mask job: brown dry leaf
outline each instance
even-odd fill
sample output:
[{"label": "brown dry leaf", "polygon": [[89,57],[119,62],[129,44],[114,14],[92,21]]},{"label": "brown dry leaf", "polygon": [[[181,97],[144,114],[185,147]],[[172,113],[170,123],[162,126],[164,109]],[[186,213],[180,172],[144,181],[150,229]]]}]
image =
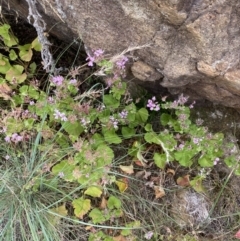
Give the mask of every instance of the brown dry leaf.
[{"label": "brown dry leaf", "polygon": [[151,172],[148,172],[144,170],[145,173],[144,178],[147,179],[148,179],[148,178],[151,174]]},{"label": "brown dry leaf", "polygon": [[186,175],[182,177],[178,177],[177,180],[177,184],[180,186],[185,187],[190,186],[190,184],[189,175]]},{"label": "brown dry leaf", "polygon": [[175,173],[175,170],[168,168],[167,171],[167,175],[168,173],[173,175],[174,177]]},{"label": "brown dry leaf", "polygon": [[88,231],[93,232],[91,233],[96,233],[96,229],[92,226],[86,226],[85,230]]},{"label": "brown dry leaf", "polygon": [[12,90],[6,83],[2,83],[1,85],[0,83],[0,98],[1,96],[4,100],[8,100],[11,99],[10,92],[11,94]]},{"label": "brown dry leaf", "polygon": [[107,201],[104,196],[103,198],[102,196],[102,198],[99,208],[101,209],[105,209],[107,205]]},{"label": "brown dry leaf", "polygon": [[148,172],[145,170],[141,171],[139,171],[134,175],[139,178],[142,177],[145,179],[149,179],[148,178],[151,174],[151,172]]},{"label": "brown dry leaf", "polygon": [[127,241],[127,240],[124,236],[120,235],[112,238],[114,239],[112,240],[117,241]]},{"label": "brown dry leaf", "polygon": [[160,182],[160,178],[161,179],[158,175],[157,177],[155,176],[156,177],[151,177],[150,180],[151,181],[157,184],[161,183]]},{"label": "brown dry leaf", "polygon": [[137,172],[136,172],[135,176],[138,178],[143,177],[145,172],[143,171],[139,171]]},{"label": "brown dry leaf", "polygon": [[133,166],[134,165],[126,166],[120,165],[119,168],[125,173],[129,174],[133,174],[134,173]]},{"label": "brown dry leaf", "polygon": [[156,199],[161,198],[164,196],[165,196],[165,192],[162,186],[154,186],[155,193],[155,197]]},{"label": "brown dry leaf", "polygon": [[147,165],[145,163],[137,159],[135,160],[133,160],[136,165],[139,166],[144,167]]}]

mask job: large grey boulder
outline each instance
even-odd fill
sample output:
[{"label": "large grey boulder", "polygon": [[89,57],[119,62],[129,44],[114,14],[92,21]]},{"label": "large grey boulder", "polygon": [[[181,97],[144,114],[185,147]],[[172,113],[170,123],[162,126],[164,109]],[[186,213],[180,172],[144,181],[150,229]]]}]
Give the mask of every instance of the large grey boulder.
[{"label": "large grey boulder", "polygon": [[[134,76],[142,81],[147,81],[154,85],[156,92],[165,86],[170,92],[175,94],[183,92],[194,98],[200,98],[236,108],[240,108],[240,65],[239,61],[240,47],[240,31],[239,27],[240,17],[240,0],[151,0],[147,1],[137,0],[83,0],[79,1],[67,0],[37,0],[37,8],[51,31],[60,38],[70,41],[79,38],[83,41],[85,45],[92,49],[103,48],[108,54],[116,54],[130,46],[138,46],[150,43],[150,47],[135,51],[134,55],[140,62],[133,63],[132,72]],[[13,9],[26,19],[28,15],[28,6],[26,0],[3,0],[3,7]]]}]

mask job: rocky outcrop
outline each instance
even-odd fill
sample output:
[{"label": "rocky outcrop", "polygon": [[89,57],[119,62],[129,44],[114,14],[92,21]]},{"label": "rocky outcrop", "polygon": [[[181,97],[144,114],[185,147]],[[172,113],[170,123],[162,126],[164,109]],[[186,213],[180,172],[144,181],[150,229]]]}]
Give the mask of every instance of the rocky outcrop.
[{"label": "rocky outcrop", "polygon": [[[103,48],[108,54],[115,54],[131,46],[150,44],[150,47],[137,51],[133,54],[140,61],[132,66],[132,74],[141,81],[148,81],[156,86],[155,91],[165,86],[172,93],[176,94],[182,92],[187,94],[194,98],[204,98],[223,105],[240,109],[240,65],[239,61],[240,47],[240,31],[239,27],[240,17],[240,0],[153,0],[146,1],[136,0],[91,0],[83,1],[61,0],[38,0],[37,8],[46,22],[49,29],[60,38],[68,40],[80,38],[89,48],[94,49]],[[28,8],[25,0],[2,0],[6,9],[8,5],[13,9],[26,18],[28,14]]]}]

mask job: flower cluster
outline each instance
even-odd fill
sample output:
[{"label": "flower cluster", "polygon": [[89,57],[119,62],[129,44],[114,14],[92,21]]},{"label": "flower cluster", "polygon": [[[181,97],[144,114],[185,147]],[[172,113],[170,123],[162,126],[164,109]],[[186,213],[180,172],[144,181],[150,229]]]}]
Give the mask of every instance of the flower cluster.
[{"label": "flower cluster", "polygon": [[123,111],[119,113],[120,118],[122,119],[126,119],[128,114],[128,111],[124,110]]},{"label": "flower cluster", "polygon": [[112,116],[109,117],[109,118],[114,128],[117,129],[118,127],[118,120],[116,119]]},{"label": "flower cluster", "polygon": [[128,60],[129,59],[125,56],[124,55],[121,59],[116,62],[116,66],[120,69],[122,70],[125,69],[125,66]]},{"label": "flower cluster", "polygon": [[83,119],[82,117],[80,121],[85,130],[85,133],[87,131],[87,127],[90,122],[91,124],[90,120],[87,119],[83,117]]},{"label": "flower cluster", "polygon": [[148,231],[150,232],[147,232],[144,236],[145,239],[150,240],[152,237],[154,233],[152,231]]},{"label": "flower cluster", "polygon": [[54,114],[53,114],[55,118],[56,119],[60,119],[62,121],[67,121],[67,117],[66,117],[65,113],[61,113],[60,111],[56,109],[55,111],[54,109]]},{"label": "flower cluster", "polygon": [[60,76],[53,76],[51,80],[51,82],[57,86],[61,86],[63,84],[64,78],[63,77],[59,75]]},{"label": "flower cluster", "polygon": [[4,140],[9,143],[11,142],[16,143],[20,142],[24,139],[23,138],[22,136],[17,134],[18,133],[14,133],[10,136],[6,136]]},{"label": "flower cluster", "polygon": [[203,139],[204,138],[201,138],[193,137],[192,140],[194,144],[199,145],[200,143]]},{"label": "flower cluster", "polygon": [[85,59],[88,61],[88,66],[93,66],[94,62],[97,62],[98,59],[100,59],[104,52],[102,49],[99,49],[95,51],[94,52],[92,57],[89,53],[87,55],[89,56]]},{"label": "flower cluster", "polygon": [[149,99],[148,102],[147,106],[152,112],[152,110],[157,111],[161,110],[160,109],[159,103],[156,101],[156,97],[155,96],[151,98],[153,99]]},{"label": "flower cluster", "polygon": [[75,79],[71,79],[69,82],[69,84],[74,85],[78,84],[77,83],[77,80]]}]

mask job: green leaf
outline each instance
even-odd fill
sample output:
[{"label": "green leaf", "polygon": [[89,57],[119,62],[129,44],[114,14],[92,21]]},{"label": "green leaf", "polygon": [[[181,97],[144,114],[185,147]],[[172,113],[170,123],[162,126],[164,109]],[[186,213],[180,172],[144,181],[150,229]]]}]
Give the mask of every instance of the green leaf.
[{"label": "green leaf", "polygon": [[210,159],[208,156],[203,155],[203,156],[199,158],[198,162],[201,167],[212,167],[213,166],[213,162],[211,157]]},{"label": "green leaf", "polygon": [[58,132],[56,139],[56,142],[63,148],[69,148],[69,142],[68,142],[69,140],[67,136],[62,134],[63,133]]},{"label": "green leaf", "polygon": [[141,108],[136,114],[136,120],[140,123],[138,124],[144,123],[148,120],[148,116],[149,116],[148,112],[146,108]]},{"label": "green leaf", "polygon": [[15,60],[16,60],[18,56],[17,56],[16,52],[12,49],[11,48],[9,55],[10,60],[14,61]]},{"label": "green leaf", "polygon": [[33,53],[31,48],[31,44],[27,44],[23,46],[20,46],[18,47],[20,51],[19,54],[20,58],[24,61],[29,62],[32,58]]},{"label": "green leaf", "polygon": [[110,108],[114,108],[114,109],[119,107],[120,103],[119,100],[115,99],[111,94],[107,95],[104,95],[103,98],[103,102],[106,107]]},{"label": "green leaf", "polygon": [[28,92],[28,96],[31,98],[35,99],[36,101],[39,97],[39,93],[33,86],[29,86]]},{"label": "green leaf", "polygon": [[9,33],[10,25],[6,24],[2,24],[4,25],[0,26],[0,34],[3,38],[4,39],[9,40],[10,38]]},{"label": "green leaf", "polygon": [[113,151],[109,146],[105,145],[101,145],[97,147],[96,153],[99,153],[97,157],[97,161],[98,159],[102,159],[104,160],[104,164],[106,165],[112,163],[112,161],[114,157],[114,153]]},{"label": "green leaf", "polygon": [[42,47],[42,46],[39,41],[38,38],[38,37],[35,39],[34,39],[31,45],[31,49],[32,48],[37,51],[41,51]]},{"label": "green leaf", "polygon": [[90,199],[84,199],[81,197],[82,198],[74,199],[72,203],[74,208],[74,212],[75,216],[81,219],[82,219],[85,214],[91,209],[91,203]]},{"label": "green leaf", "polygon": [[10,70],[12,66],[10,64],[8,58],[7,58],[1,54],[0,55],[0,73],[5,74]]},{"label": "green leaf", "polygon": [[93,148],[96,148],[100,145],[105,143],[105,141],[102,135],[98,133],[96,133],[92,136],[91,140],[93,143]]},{"label": "green leaf", "polygon": [[126,127],[122,127],[122,129],[121,129],[123,137],[127,139],[128,138],[130,138],[135,135],[136,130],[132,128]]},{"label": "green leaf", "polygon": [[171,119],[172,121],[172,119],[171,115],[164,113],[163,113],[160,118],[161,124],[165,126],[166,125],[168,124]]},{"label": "green leaf", "polygon": [[69,160],[64,160],[62,161],[54,166],[53,165],[52,172],[52,173],[58,176],[59,174],[63,174],[63,177],[62,178],[67,181],[73,181],[74,179],[73,175],[73,171],[75,168],[75,166],[70,164],[68,161]]},{"label": "green leaf", "polygon": [[145,127],[144,126],[145,131],[150,132],[151,131],[152,132],[153,131],[152,126],[152,125],[148,123]]},{"label": "green leaf", "polygon": [[[127,228],[131,228],[136,229],[134,228],[139,228],[141,225],[140,221],[135,221],[131,222],[125,225]],[[132,230],[130,229],[124,229],[126,230],[122,230],[121,233],[123,236],[127,236],[131,234]]]},{"label": "green leaf", "polygon": [[126,88],[126,83],[121,81],[116,81],[111,87],[111,93],[115,99],[116,98],[118,100],[120,100],[123,95],[125,94]]},{"label": "green leaf", "polygon": [[202,182],[204,178],[201,176],[196,176],[192,181],[191,179],[190,184],[195,191],[199,193],[205,193],[206,191],[204,187],[203,186]]},{"label": "green leaf", "polygon": [[24,126],[27,130],[31,130],[33,127],[33,125],[35,121],[33,118],[29,118],[29,119],[24,120]]},{"label": "green leaf", "polygon": [[92,187],[87,188],[87,190],[83,193],[93,197],[100,197],[102,195],[102,191],[101,188],[94,186],[90,186]]},{"label": "green leaf", "polygon": [[0,36],[2,36],[4,43],[6,46],[11,47],[14,45],[18,44],[18,39],[9,32],[10,28],[11,27],[7,24],[2,24],[4,25],[0,26]]},{"label": "green leaf", "polygon": [[224,161],[226,165],[230,168],[231,168],[236,165],[237,161],[236,162],[236,157],[232,156],[230,156],[226,158],[225,157]]},{"label": "green leaf", "polygon": [[114,209],[114,208],[118,209],[121,208],[121,202],[119,198],[118,200],[118,198],[114,196],[110,196],[107,202],[107,205],[109,209]]},{"label": "green leaf", "polygon": [[84,131],[84,129],[79,122],[72,123],[70,122],[66,122],[63,124],[63,128],[69,135],[78,136]]},{"label": "green leaf", "polygon": [[177,161],[183,166],[185,167],[189,167],[191,166],[193,162],[192,163],[192,159],[196,153],[195,152],[194,150],[190,150],[184,149],[174,153],[174,156]]},{"label": "green leaf", "polygon": [[145,141],[151,144],[152,143],[154,143],[159,144],[158,139],[158,137],[156,133],[154,132],[149,132],[145,134],[144,137]]},{"label": "green leaf", "polygon": [[93,219],[92,220],[94,224],[100,224],[104,222],[105,220],[106,222],[106,214],[102,215],[104,214],[97,208],[95,208],[89,213],[89,217]]},{"label": "green leaf", "polygon": [[26,73],[22,73],[24,69],[23,66],[19,65],[14,65],[6,72],[6,76],[5,76],[7,80],[8,80],[11,84],[14,79],[18,82],[16,83],[21,83],[25,81],[27,77]]},{"label": "green leaf", "polygon": [[23,86],[19,88],[20,94],[22,96],[28,96],[28,90],[29,86],[25,85],[23,85]]},{"label": "green leaf", "polygon": [[153,157],[154,162],[159,168],[164,169],[166,165],[166,155],[165,153],[161,154],[159,153],[155,153]]},{"label": "green leaf", "polygon": [[6,122],[7,130],[7,134],[19,133],[20,132],[24,129],[24,123],[14,118],[8,118]]},{"label": "green leaf", "polygon": [[109,143],[110,144],[120,144],[122,141],[122,139],[116,134],[114,130],[105,130],[103,133],[105,141]]},{"label": "green leaf", "polygon": [[29,70],[30,74],[34,74],[36,71],[37,66],[35,62],[32,62],[29,66]]},{"label": "green leaf", "polygon": [[240,166],[234,171],[235,175],[240,176]]}]

